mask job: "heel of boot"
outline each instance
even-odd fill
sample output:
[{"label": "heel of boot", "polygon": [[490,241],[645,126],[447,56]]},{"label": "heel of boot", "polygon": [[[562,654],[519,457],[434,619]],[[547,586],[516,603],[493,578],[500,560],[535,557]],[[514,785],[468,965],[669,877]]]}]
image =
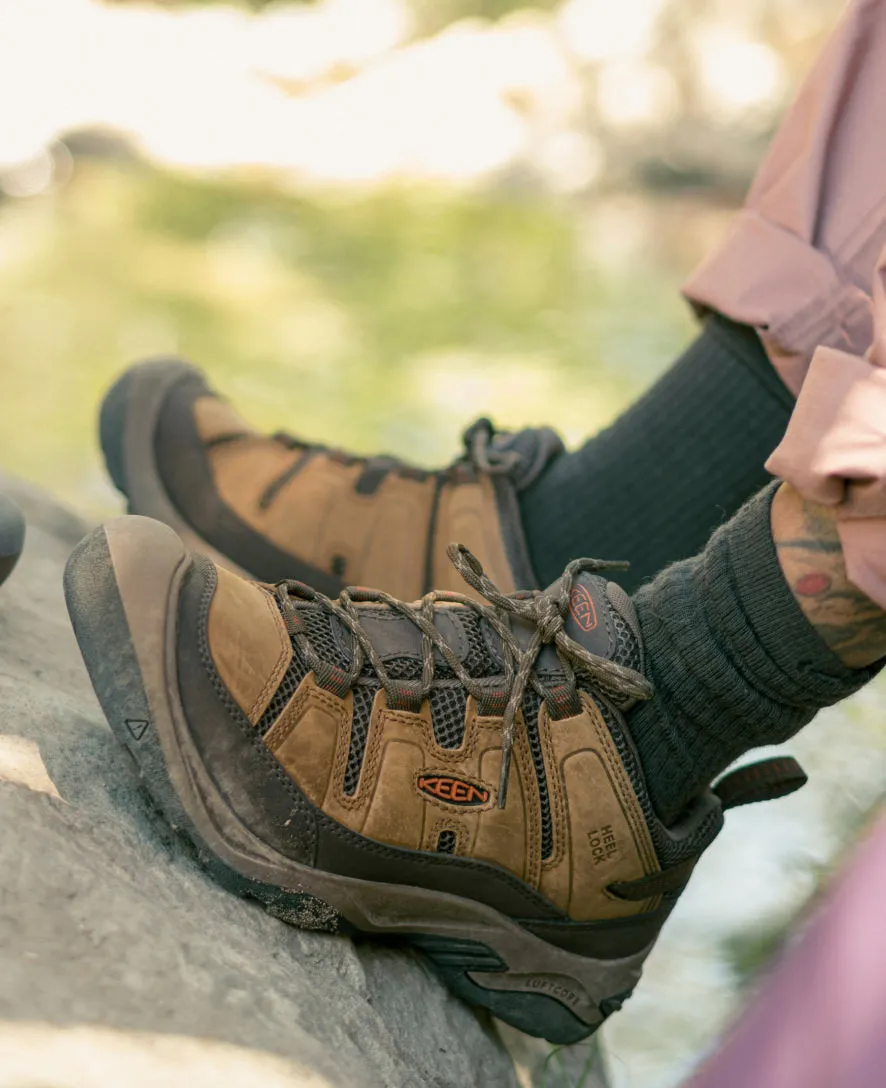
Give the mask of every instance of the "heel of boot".
[{"label": "heel of boot", "polygon": [[435,936],[416,935],[409,940],[428,957],[447,986],[470,1004],[488,1009],[492,1014],[527,1034],[543,1038],[557,1045],[573,1044],[593,1034],[608,1015],[620,1008],[627,995],[619,995],[602,1002],[590,1016],[592,1023],[577,1015],[569,1005],[575,1003],[575,986],[570,980],[546,974],[530,975],[509,972],[507,965],[495,951],[483,943]]}]

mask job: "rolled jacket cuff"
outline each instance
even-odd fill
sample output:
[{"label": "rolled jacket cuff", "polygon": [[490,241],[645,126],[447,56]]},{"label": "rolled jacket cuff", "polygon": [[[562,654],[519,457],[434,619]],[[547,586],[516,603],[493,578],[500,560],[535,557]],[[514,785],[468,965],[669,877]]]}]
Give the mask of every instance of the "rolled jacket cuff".
[{"label": "rolled jacket cuff", "polygon": [[756,327],[778,374],[796,396],[803,385],[813,352],[821,345],[860,354],[870,345],[873,334],[872,300],[867,293],[844,278],[825,253],[751,208],[745,208],[738,216],[731,233],[710,259],[703,264],[682,288],[685,296],[699,312],[716,310],[734,321]]},{"label": "rolled jacket cuff", "polygon": [[886,608],[886,370],[867,359],[822,346],[815,353],[784,438],[766,463],[767,470],[792,484],[807,499],[836,508],[848,578],[879,605]]}]

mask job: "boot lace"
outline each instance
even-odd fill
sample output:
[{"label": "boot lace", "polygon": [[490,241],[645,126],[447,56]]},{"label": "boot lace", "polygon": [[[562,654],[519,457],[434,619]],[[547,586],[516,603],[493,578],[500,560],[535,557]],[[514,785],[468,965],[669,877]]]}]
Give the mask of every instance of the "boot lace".
[{"label": "boot lace", "polygon": [[518,451],[496,448],[494,438],[497,433],[490,419],[480,418],[463,433],[463,452],[446,468],[434,471],[418,468],[392,456],[362,457],[334,447],[306,442],[282,431],[277,432],[270,437],[292,451],[304,451],[301,458],[266,487],[259,504],[263,509],[267,508],[283,487],[310,457],[324,455],[344,466],[362,465],[369,471],[377,471],[382,474],[393,473],[402,477],[423,481],[433,477],[443,481],[461,476],[466,470],[488,475],[506,475],[518,469],[521,459]]},{"label": "boot lace", "polygon": [[[367,660],[376,674],[391,707],[418,712],[433,687],[436,650],[466,690],[481,705],[492,708],[502,716],[502,758],[497,807],[504,808],[518,713],[527,686],[534,689],[557,718],[580,710],[575,672],[583,673],[601,691],[618,701],[652,698],[653,686],[640,672],[588,651],[564,632],[574,581],[581,572],[624,569],[627,564],[589,559],[573,560],[552,588],[510,596],[502,593],[485,573],[478,559],[462,544],[450,544],[446,554],[466,583],[490,603],[482,604],[462,593],[431,591],[411,605],[380,591],[348,586],[335,601],[299,581],[287,580],[277,583],[274,590],[287,628],[320,686],[342,697],[355,685]],[[471,609],[497,633],[503,649],[505,675],[491,679],[472,677],[432,622],[437,604],[456,603]],[[360,621],[360,603],[382,603],[417,627],[422,635],[421,678],[416,680],[392,679]],[[344,669],[323,658],[314,648],[295,600],[312,602],[340,621],[352,636],[351,667]],[[534,666],[543,645],[553,645],[565,677],[565,684],[547,685],[540,678]],[[512,620],[523,621],[534,629],[524,648],[511,630]]]}]

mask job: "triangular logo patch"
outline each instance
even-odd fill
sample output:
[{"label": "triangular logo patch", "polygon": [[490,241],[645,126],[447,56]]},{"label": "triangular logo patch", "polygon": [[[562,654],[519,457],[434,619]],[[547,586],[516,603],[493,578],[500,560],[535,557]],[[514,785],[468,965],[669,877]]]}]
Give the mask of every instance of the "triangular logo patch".
[{"label": "triangular logo patch", "polygon": [[128,731],[135,741],[140,741],[147,729],[149,723],[145,720],[127,719],[125,723]]}]

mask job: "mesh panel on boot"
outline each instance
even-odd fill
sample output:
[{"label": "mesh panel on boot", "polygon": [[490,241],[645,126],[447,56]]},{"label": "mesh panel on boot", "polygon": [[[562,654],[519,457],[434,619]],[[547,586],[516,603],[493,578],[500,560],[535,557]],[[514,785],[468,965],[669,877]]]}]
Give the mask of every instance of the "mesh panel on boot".
[{"label": "mesh panel on boot", "polygon": [[[654,813],[637,756],[620,713],[595,694],[587,680],[580,680],[578,686],[592,695],[603,716],[637,796],[661,866],[670,867],[698,854],[713,840],[722,825],[722,812],[712,811],[689,839],[673,840]],[[435,683],[430,695],[431,713],[435,739],[442,748],[459,748],[464,738],[466,695],[458,683],[446,680],[447,669],[438,665],[437,674],[443,683]],[[365,754],[374,696],[380,686],[367,662],[361,680],[353,687],[353,712],[349,753],[344,780],[345,794],[355,793]],[[542,827],[542,857],[549,858],[554,850],[550,800],[538,724],[541,699],[531,688],[523,696],[522,711],[538,785]],[[330,618],[320,607],[307,605],[299,609],[316,653],[341,667],[348,667],[347,659],[333,633]],[[257,727],[263,736],[281,714],[309,670],[293,638],[293,658]],[[477,677],[500,675],[501,669],[489,652],[477,616],[467,608],[459,614],[470,646],[466,666],[470,674]],[[637,637],[626,620],[614,608],[610,614],[615,625],[617,644],[614,660],[638,669],[642,658]],[[418,658],[402,657],[385,662],[392,679],[418,679],[421,675],[421,662]],[[455,834],[443,831],[437,844],[439,852],[454,851]]]},{"label": "mesh panel on boot", "polygon": [[467,695],[460,685],[443,685],[432,688],[429,699],[435,740],[440,747],[447,749],[455,749],[460,747],[464,738]]},{"label": "mesh panel on boot", "polygon": [[321,659],[328,661],[342,668],[347,668],[349,663],[333,633],[331,625],[333,621],[329,614],[318,606],[304,606],[299,609],[299,614],[306,628],[306,633],[314,650]]},{"label": "mesh panel on boot", "polygon": [[640,671],[642,662],[639,644],[636,636],[620,613],[613,609],[611,615],[615,628],[617,645],[613,658],[616,662],[636,671]]},{"label": "mesh panel on boot", "polygon": [[[388,659],[384,661],[384,667],[391,679],[406,680],[419,680],[422,675],[422,663],[419,658],[403,656]],[[368,660],[364,665],[363,674],[375,677],[375,672]]]},{"label": "mesh panel on boot", "polygon": [[292,644],[293,655],[290,664],[257,727],[260,736],[264,736],[273,725],[297,689],[302,680],[309,671],[293,639]]},{"label": "mesh panel on boot", "polygon": [[444,830],[439,835],[437,847],[438,852],[450,854],[454,853],[456,841],[456,833],[452,830]]},{"label": "mesh panel on boot", "polygon": [[466,608],[458,614],[468,639],[469,650],[465,664],[466,669],[471,676],[478,677],[494,676],[501,673],[502,669],[500,665],[494,661],[485,641],[477,614],[468,608]]},{"label": "mesh panel on boot", "polygon": [[365,753],[374,697],[380,685],[357,684],[353,690],[353,711],[349,752],[344,779],[344,794],[351,795],[356,791]]},{"label": "mesh panel on boot", "polygon": [[[293,636],[291,640],[292,652],[292,659],[275,693],[257,726],[259,734],[263,736],[273,725],[282,712],[303,679],[310,671]],[[299,609],[313,646],[321,654],[341,667],[345,667],[347,663],[333,635],[330,624],[330,618],[317,607]]]},{"label": "mesh panel on boot", "polygon": [[523,693],[522,710],[538,785],[541,813],[542,837],[542,858],[549,858],[553,852],[553,834],[551,812],[545,767],[539,731],[538,719],[541,700],[539,695],[531,689]]},{"label": "mesh panel on boot", "polygon": [[[467,695],[459,683],[451,680],[451,670],[438,661],[435,670],[441,682],[434,684],[429,697],[432,723],[436,743],[449,750],[459,748],[464,738]],[[380,687],[369,661],[364,661],[361,679],[353,688],[353,712],[349,750],[343,785],[345,795],[353,795],[357,788],[365,753],[374,696]],[[554,848],[549,794],[538,728],[539,696],[531,689],[523,695],[523,711],[539,790],[542,825],[542,857],[550,857]],[[348,662],[332,630],[330,617],[318,606],[302,605],[299,610],[313,647],[320,657],[346,668]],[[491,655],[482,632],[479,618],[469,608],[459,612],[469,646],[465,667],[475,678],[501,675],[501,667]],[[271,728],[309,670],[293,638],[293,659],[258,726],[262,736]],[[392,679],[419,680],[423,671],[420,658],[405,656],[386,660],[385,668]]]}]

